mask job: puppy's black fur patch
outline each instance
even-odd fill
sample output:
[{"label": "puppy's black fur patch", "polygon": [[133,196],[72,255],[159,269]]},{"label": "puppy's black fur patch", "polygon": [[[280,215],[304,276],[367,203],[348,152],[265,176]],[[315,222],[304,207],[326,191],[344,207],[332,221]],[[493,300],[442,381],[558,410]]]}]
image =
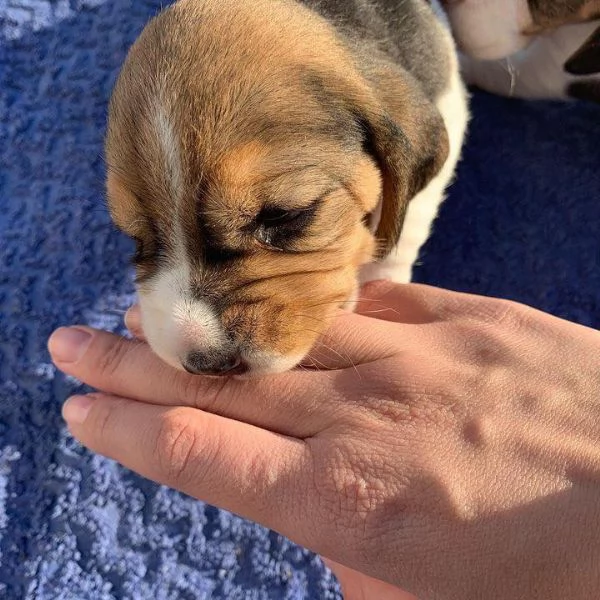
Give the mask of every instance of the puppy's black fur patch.
[{"label": "puppy's black fur patch", "polygon": [[565,71],[573,75],[582,76],[600,73],[600,27],[598,27],[590,37],[586,41],[568,60],[564,65]]}]

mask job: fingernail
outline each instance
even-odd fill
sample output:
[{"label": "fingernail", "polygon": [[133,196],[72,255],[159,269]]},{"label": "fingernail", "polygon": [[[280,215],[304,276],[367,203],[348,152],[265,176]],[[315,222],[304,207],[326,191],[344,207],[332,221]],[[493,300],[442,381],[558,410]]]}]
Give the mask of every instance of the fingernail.
[{"label": "fingernail", "polygon": [[62,416],[67,423],[82,424],[86,419],[94,399],[92,396],[72,396],[65,401],[62,408]]},{"label": "fingernail", "polygon": [[52,334],[48,342],[48,347],[50,352],[53,357],[60,362],[75,362],[82,356],[88,345],[91,339],[91,334],[85,330],[74,327],[61,327]]}]

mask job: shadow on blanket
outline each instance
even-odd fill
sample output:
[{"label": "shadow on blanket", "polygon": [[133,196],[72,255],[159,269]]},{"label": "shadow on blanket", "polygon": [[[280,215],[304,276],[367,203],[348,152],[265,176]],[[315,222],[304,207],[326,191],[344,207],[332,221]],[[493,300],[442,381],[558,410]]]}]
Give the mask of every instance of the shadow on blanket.
[{"label": "shadow on blanket", "polygon": [[[129,265],[130,243],[114,231],[104,208],[101,153],[107,98],[127,47],[161,3],[149,0],[132,2],[14,0],[0,6],[0,334],[0,596],[9,598],[78,599],[338,599],[335,581],[316,557],[267,530],[144,480],[102,458],[89,455],[68,438],[60,418],[60,403],[79,386],[53,370],[45,348],[45,339],[58,325],[79,322],[121,331],[121,312],[131,303],[133,290]],[[600,109],[592,105],[528,104],[476,94],[471,132],[457,179],[415,273],[416,280],[456,289],[513,298],[587,325],[600,327]]]}]

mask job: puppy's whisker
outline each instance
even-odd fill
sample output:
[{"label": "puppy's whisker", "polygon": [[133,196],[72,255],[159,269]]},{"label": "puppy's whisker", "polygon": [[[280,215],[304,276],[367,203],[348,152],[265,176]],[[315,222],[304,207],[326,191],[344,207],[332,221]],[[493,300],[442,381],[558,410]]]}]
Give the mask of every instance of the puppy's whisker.
[{"label": "puppy's whisker", "polygon": [[514,94],[516,84],[518,75],[518,71],[510,56],[500,63],[505,67],[505,68],[510,78],[509,88],[507,96],[512,97]]},{"label": "puppy's whisker", "polygon": [[331,305],[339,305],[343,303],[343,300],[338,300],[336,301],[324,301],[324,302],[307,305],[306,307],[310,309],[313,308],[317,308],[322,306]]},{"label": "puppy's whisker", "polygon": [[343,361],[349,362],[361,380],[362,380],[362,377],[356,366],[354,362],[350,357],[350,356],[345,353],[341,353],[330,346],[322,342],[320,342],[323,347],[337,355]]},{"label": "puppy's whisker", "polygon": [[324,363],[320,361],[318,361],[315,357],[311,356],[308,356],[310,357],[306,357],[310,360],[311,363],[313,368],[317,370],[324,370],[328,371],[333,370]]},{"label": "puppy's whisker", "polygon": [[293,318],[304,318],[313,320],[320,324],[324,324],[325,323],[325,319],[320,319],[316,317],[310,315],[300,314],[295,314],[294,313]]},{"label": "puppy's whisker", "polygon": [[367,315],[376,314],[380,313],[391,312],[397,315],[401,315],[401,313],[397,310],[390,307],[384,307],[380,309],[375,309],[363,312],[362,314]]},{"label": "puppy's whisker", "polygon": [[[325,301],[318,303],[307,305],[307,308],[314,308],[322,306],[329,304],[342,304],[346,299],[335,300]],[[355,300],[358,302],[382,302],[382,299],[374,298],[359,297]]]},{"label": "puppy's whisker", "polygon": [[377,302],[381,303],[384,302],[384,299],[380,298],[372,298],[360,297],[355,301],[360,302],[373,302],[373,303]]},{"label": "puppy's whisker", "polygon": [[[348,354],[343,354],[337,350],[328,345],[323,342],[322,338],[317,339],[317,343],[324,348],[338,356],[343,361],[349,362],[352,366],[361,380],[363,379],[355,364]],[[309,332],[321,335],[320,333],[313,330],[307,329],[303,330]]]}]

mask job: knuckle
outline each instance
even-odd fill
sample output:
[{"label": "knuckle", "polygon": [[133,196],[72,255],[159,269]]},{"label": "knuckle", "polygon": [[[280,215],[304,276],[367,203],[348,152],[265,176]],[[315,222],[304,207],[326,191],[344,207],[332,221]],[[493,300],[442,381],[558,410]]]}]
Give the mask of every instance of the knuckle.
[{"label": "knuckle", "polygon": [[[153,456],[157,461],[163,481],[168,485],[174,487],[186,486],[198,476],[199,465],[195,462],[199,454],[198,443],[198,437],[195,429],[190,423],[189,418],[184,409],[174,409],[164,414],[161,419],[155,441]],[[202,462],[206,462],[204,457]]]},{"label": "knuckle", "polygon": [[336,522],[343,521],[348,525],[354,525],[358,522],[369,520],[376,514],[381,503],[385,500],[386,490],[382,480],[378,475],[378,469],[369,467],[363,464],[364,459],[358,457],[354,458],[338,454],[332,455],[320,471],[324,478],[316,483],[315,487],[319,492],[319,498],[322,509]]},{"label": "knuckle", "polygon": [[190,376],[188,382],[183,384],[186,386],[186,398],[192,400],[192,405],[196,408],[217,414],[228,414],[228,404],[231,400],[230,394],[225,392],[230,389],[231,382],[229,378],[202,378],[202,385],[199,384],[199,379],[195,376]]},{"label": "knuckle", "polygon": [[195,405],[198,407],[211,412],[222,414],[227,412],[227,399],[231,396],[226,392],[230,388],[231,380],[227,377],[209,380],[207,384],[200,391],[197,387]]},{"label": "knuckle", "polygon": [[189,374],[178,370],[170,370],[168,371],[169,383],[168,388],[173,391],[173,393],[178,402],[182,404],[196,406],[196,399],[199,394],[198,376]]},{"label": "knuckle", "polygon": [[503,300],[496,300],[492,305],[490,318],[493,324],[502,325],[514,328],[519,328],[523,326],[528,319],[532,309],[516,302],[502,299]]},{"label": "knuckle", "polygon": [[377,477],[367,477],[350,469],[341,473],[337,481],[341,502],[340,507],[342,511],[347,514],[354,514],[358,518],[363,519],[375,513],[381,498],[384,491],[382,482]]},{"label": "knuckle", "polygon": [[512,300],[492,298],[478,298],[476,302],[472,307],[470,315],[477,323],[481,323],[493,326],[497,326],[501,325],[508,328],[519,328],[527,321],[533,309]]}]

